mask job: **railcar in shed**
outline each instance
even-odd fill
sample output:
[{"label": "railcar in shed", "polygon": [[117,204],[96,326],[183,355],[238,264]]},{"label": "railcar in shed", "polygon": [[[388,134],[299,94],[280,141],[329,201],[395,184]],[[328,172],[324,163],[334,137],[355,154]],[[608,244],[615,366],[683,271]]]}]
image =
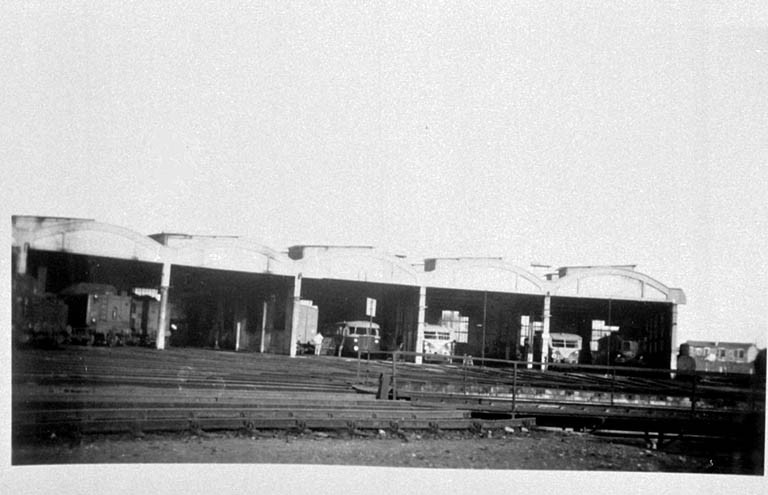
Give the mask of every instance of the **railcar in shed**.
[{"label": "railcar in shed", "polygon": [[642,347],[640,342],[637,340],[626,338],[618,334],[614,334],[605,336],[598,340],[598,349],[593,363],[599,365],[620,366],[639,366],[643,365]]},{"label": "railcar in shed", "polygon": [[578,364],[582,345],[582,339],[579,335],[570,333],[560,333],[556,332],[550,334],[549,346],[551,355],[551,362],[557,363]]},{"label": "railcar in shed", "polygon": [[372,355],[378,355],[381,351],[381,329],[379,324],[373,322],[361,320],[355,320],[351,321],[343,321],[335,323],[332,328],[326,330],[330,335],[323,334],[325,338],[323,343],[327,353],[334,353],[339,356],[346,355],[352,355],[356,356],[359,353],[368,357]]},{"label": "railcar in shed", "polygon": [[425,355],[424,360],[434,360],[443,361],[453,354],[454,342],[451,328],[439,325],[430,324],[426,324],[424,330],[423,347],[422,351]]}]

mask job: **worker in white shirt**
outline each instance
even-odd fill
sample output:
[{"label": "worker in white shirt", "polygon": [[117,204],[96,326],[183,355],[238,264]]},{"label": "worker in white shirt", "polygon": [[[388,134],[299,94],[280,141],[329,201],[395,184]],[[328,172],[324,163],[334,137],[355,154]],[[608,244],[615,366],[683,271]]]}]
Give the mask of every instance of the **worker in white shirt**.
[{"label": "worker in white shirt", "polygon": [[321,354],[321,350],[322,344],[324,338],[323,335],[319,332],[317,332],[313,339],[315,354],[315,355],[319,355]]}]

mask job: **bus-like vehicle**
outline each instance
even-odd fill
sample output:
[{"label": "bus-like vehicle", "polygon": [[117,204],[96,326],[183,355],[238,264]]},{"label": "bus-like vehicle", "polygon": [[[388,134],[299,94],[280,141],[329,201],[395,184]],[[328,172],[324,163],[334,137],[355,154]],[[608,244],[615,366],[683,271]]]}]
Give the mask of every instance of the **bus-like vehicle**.
[{"label": "bus-like vehicle", "polygon": [[551,355],[551,361],[557,363],[578,364],[582,345],[582,339],[578,334],[564,333],[559,333],[555,332],[550,334],[550,340],[549,344]]},{"label": "bus-like vehicle", "polygon": [[453,354],[453,345],[454,341],[451,329],[440,325],[426,324],[425,326],[423,340],[423,351],[425,360],[442,360],[446,359]]},{"label": "bus-like vehicle", "polygon": [[373,322],[362,320],[355,320],[353,321],[343,321],[335,323],[331,331],[332,335],[324,335],[328,341],[328,346],[331,353],[335,353],[339,356],[346,355],[358,356],[358,352],[367,357],[381,353],[381,330],[379,325]]}]

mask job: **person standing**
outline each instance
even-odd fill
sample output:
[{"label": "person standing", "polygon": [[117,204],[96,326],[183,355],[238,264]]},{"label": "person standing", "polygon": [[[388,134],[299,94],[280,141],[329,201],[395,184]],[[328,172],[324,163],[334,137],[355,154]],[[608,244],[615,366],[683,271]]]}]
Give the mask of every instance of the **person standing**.
[{"label": "person standing", "polygon": [[314,337],[313,339],[315,355],[320,355],[321,353],[322,343],[324,339],[323,335],[318,331]]}]

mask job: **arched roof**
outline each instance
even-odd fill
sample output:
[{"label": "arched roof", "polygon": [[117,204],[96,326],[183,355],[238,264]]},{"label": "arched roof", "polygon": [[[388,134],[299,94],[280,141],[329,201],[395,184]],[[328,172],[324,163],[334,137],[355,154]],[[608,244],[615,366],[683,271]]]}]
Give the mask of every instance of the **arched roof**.
[{"label": "arched roof", "polygon": [[151,262],[162,262],[165,257],[165,247],[156,241],[126,228],[87,219],[57,219],[34,217],[14,217],[13,244],[20,247],[26,244],[32,249],[50,251],[69,252],[79,254]]},{"label": "arched roof", "polygon": [[457,289],[532,294],[544,294],[546,290],[546,281],[541,279],[529,271],[498,258],[434,258],[425,260],[425,271],[423,275],[423,283],[428,287],[453,288]]},{"label": "arched roof", "polygon": [[547,280],[499,258],[433,258],[425,260],[424,271],[418,271],[401,256],[395,256],[369,246],[330,246],[304,245],[291,247],[287,255],[246,239],[228,236],[192,236],[181,234],[160,234],[149,237],[128,229],[87,219],[23,216],[13,216],[13,246],[18,247],[26,245],[32,249],[160,263],[167,262],[195,267],[292,276],[301,272],[303,277],[442,288],[543,295],[650,301],[662,301],[685,304],[685,296],[682,290],[669,287],[629,266],[566,267],[559,270],[560,279]]},{"label": "arched roof", "polygon": [[13,220],[13,244],[19,247],[25,245],[32,249],[48,251],[68,252],[76,254],[161,263],[166,262],[204,268],[289,275],[293,273],[290,261],[286,255],[254,242],[240,238],[223,236],[193,236],[181,234],[162,234],[146,236],[129,229],[88,219],[47,217],[15,216]]},{"label": "arched roof", "polygon": [[179,234],[160,234],[152,237],[161,238],[169,249],[170,261],[174,264],[214,269],[238,271],[253,273],[266,273],[291,276],[293,272],[290,262],[286,255],[255,242],[237,237],[215,236],[194,236]]},{"label": "arched roof", "polygon": [[629,268],[615,267],[590,267],[581,269],[568,270],[566,275],[552,282],[551,291],[552,295],[609,299],[623,299],[657,301],[667,301],[685,305],[685,296],[682,290],[669,287],[649,276]]},{"label": "arched roof", "polygon": [[369,246],[292,246],[289,251],[294,262],[296,273],[301,273],[303,278],[319,278],[415,286],[419,286],[419,274],[403,258],[389,254]]}]

